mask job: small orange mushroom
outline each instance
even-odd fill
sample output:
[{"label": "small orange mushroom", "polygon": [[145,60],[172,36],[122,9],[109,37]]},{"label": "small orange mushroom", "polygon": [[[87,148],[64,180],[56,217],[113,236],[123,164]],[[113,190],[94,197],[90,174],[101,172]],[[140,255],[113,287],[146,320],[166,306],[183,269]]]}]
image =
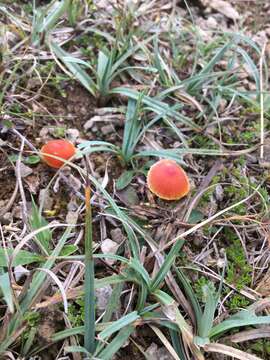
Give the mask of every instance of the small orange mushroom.
[{"label": "small orange mushroom", "polygon": [[150,190],[156,195],[162,199],[169,200],[177,200],[183,197],[188,193],[190,189],[190,185],[189,180],[187,175],[180,165],[178,165],[176,161],[168,159],[162,159],[157,162],[151,166],[147,176],[147,183]]},{"label": "small orange mushroom", "polygon": [[75,154],[76,150],[76,149],[72,143],[66,140],[62,139],[58,139],[56,140],[52,140],[47,142],[46,144],[42,146],[41,151],[41,156],[44,162],[51,167],[56,168],[60,168],[65,162],[55,158],[52,157],[48,155],[51,155],[56,156],[63,159],[64,160],[68,160]]}]

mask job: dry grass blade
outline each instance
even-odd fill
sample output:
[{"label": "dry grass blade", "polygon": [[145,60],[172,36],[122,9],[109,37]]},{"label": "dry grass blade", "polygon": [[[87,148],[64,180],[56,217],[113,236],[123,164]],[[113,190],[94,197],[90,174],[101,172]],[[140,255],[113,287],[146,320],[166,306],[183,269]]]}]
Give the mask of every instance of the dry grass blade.
[{"label": "dry grass blade", "polygon": [[226,345],[215,343],[211,343],[213,344],[208,344],[204,346],[204,350],[208,352],[220,353],[221,354],[227,355],[240,360],[264,360],[256,356],[252,355],[248,353],[234,348]]},{"label": "dry grass blade", "polygon": [[173,239],[164,246],[163,247],[160,251],[164,251],[165,250],[171,246],[177,241],[191,234],[197,230],[210,223],[214,220],[227,212],[244,203],[250,199],[256,194],[259,187],[253,192],[253,193],[244,199],[220,211],[215,214],[209,218],[196,225]]},{"label": "dry grass blade", "polygon": [[247,341],[263,338],[270,338],[270,326],[264,326],[266,327],[261,327],[257,329],[249,330],[240,332],[229,337],[228,336],[228,340],[234,343],[244,342]]},{"label": "dry grass blade", "polygon": [[151,326],[150,324],[150,327],[155,333],[156,334],[167,349],[175,360],[181,360],[178,356],[174,349],[163,333],[162,333],[160,329],[155,326]]}]

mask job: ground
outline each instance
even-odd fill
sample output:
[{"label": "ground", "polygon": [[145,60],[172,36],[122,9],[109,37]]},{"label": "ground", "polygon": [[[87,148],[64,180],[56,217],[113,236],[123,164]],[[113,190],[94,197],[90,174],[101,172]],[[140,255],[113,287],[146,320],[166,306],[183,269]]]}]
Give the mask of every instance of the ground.
[{"label": "ground", "polygon": [[[0,5],[1,37],[0,80],[0,225],[0,358],[7,359],[188,359],[269,359],[270,355],[269,196],[270,145],[268,140],[270,111],[269,74],[270,44],[269,1],[225,1],[221,0],[163,1],[64,0],[60,1],[6,1]],[[191,188],[187,196],[175,201],[159,199],[148,187],[147,174],[150,167],[161,158],[169,158],[180,164],[188,176]],[[47,141],[61,138],[73,142],[77,154],[61,169],[52,169],[43,160],[39,150]],[[95,281],[91,280],[91,244],[93,244]],[[91,189],[91,213],[86,200],[89,181]],[[93,356],[91,332],[96,327]],[[83,324],[91,324],[84,337]],[[90,315],[96,316],[96,326]]]}]

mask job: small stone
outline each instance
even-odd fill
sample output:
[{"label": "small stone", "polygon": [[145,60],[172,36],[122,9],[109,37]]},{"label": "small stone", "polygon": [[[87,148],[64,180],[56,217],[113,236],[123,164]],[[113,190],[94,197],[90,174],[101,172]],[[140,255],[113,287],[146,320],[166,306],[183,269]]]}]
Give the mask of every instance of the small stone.
[{"label": "small stone", "polygon": [[97,311],[99,314],[100,315],[106,310],[109,300],[113,290],[111,289],[113,288],[109,285],[108,285],[101,288],[99,288],[95,290],[96,300]]},{"label": "small stone", "polygon": [[20,163],[20,173],[22,178],[24,178],[28,176],[33,173],[33,170],[29,167],[24,164],[25,163]]},{"label": "small stone", "polygon": [[66,223],[71,224],[76,224],[78,219],[78,212],[69,211],[66,216]]},{"label": "small stone", "polygon": [[43,127],[40,131],[39,136],[42,138],[46,138],[48,136],[49,132],[49,128],[47,127]]},{"label": "small stone", "polygon": [[111,230],[110,235],[111,233],[112,240],[118,244],[121,244],[125,239],[125,238],[120,228],[116,228],[116,229]]},{"label": "small stone", "polygon": [[66,132],[66,133],[68,140],[69,140],[73,143],[75,143],[80,134],[78,130],[76,129],[70,128],[72,129],[68,129]]},{"label": "small stone", "polygon": [[[108,238],[104,240],[101,245],[101,249],[103,254],[116,254],[117,251],[119,246],[118,244],[110,239],[108,239]],[[113,265],[114,264],[116,260],[112,259],[107,259],[105,260],[109,265]]]},{"label": "small stone", "polygon": [[20,280],[24,275],[27,275],[31,272],[24,267],[21,265],[19,265],[14,268],[14,274],[16,281]]},{"label": "small stone", "polygon": [[0,220],[2,221],[0,222],[4,225],[7,225],[11,223],[12,221],[12,214],[9,212],[5,212],[7,213],[4,213]]},{"label": "small stone", "polygon": [[84,125],[83,126],[86,131],[89,130],[91,129],[91,132],[92,130],[91,128],[93,127],[95,123],[99,118],[99,116],[95,116],[86,121]]},{"label": "small stone", "polygon": [[219,104],[219,106],[220,112],[224,112],[228,103],[226,99],[222,98],[221,97]]},{"label": "small stone", "polygon": [[224,196],[224,192],[223,187],[219,184],[217,184],[215,190],[214,194],[217,201],[221,202],[223,200]]},{"label": "small stone", "polygon": [[41,189],[39,193],[39,202],[40,206],[42,203],[44,211],[45,210],[51,210],[53,206],[53,199],[50,195],[49,190],[45,189]]},{"label": "small stone", "polygon": [[100,130],[102,133],[102,134],[107,135],[113,132],[114,132],[114,128],[110,125],[104,125],[106,126],[102,126]]},{"label": "small stone", "polygon": [[195,237],[194,238],[193,242],[196,247],[200,248],[204,245],[205,241],[203,232],[199,229],[197,232]]},{"label": "small stone", "polygon": [[206,21],[207,24],[209,28],[214,29],[216,29],[218,25],[217,21],[216,20],[213,16],[210,16]]}]

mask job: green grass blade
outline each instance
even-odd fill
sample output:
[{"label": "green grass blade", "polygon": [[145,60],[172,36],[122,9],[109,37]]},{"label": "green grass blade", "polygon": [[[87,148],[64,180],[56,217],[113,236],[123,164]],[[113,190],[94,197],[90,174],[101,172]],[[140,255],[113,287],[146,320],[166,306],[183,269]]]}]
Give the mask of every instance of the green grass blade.
[{"label": "green grass blade", "polygon": [[90,201],[91,197],[91,190],[88,182],[85,189],[85,204],[86,208],[85,219],[85,276],[84,283],[85,293],[84,297],[85,307],[85,324],[84,347],[89,353],[93,354],[95,350],[95,308],[94,273],[93,245],[92,226],[92,213]]},{"label": "green grass blade", "polygon": [[104,340],[110,336],[114,333],[127,326],[133,323],[140,318],[140,317],[137,311],[134,311],[124,316],[118,320],[114,322],[105,329],[98,334],[99,339]]},{"label": "green grass blade", "polygon": [[65,350],[65,352],[70,353],[83,353],[88,356],[86,357],[89,359],[90,359],[91,353],[88,352],[84,347],[80,346],[68,346],[64,348]]},{"label": "green grass blade", "polygon": [[[46,258],[40,255],[24,250],[20,250],[12,262],[12,266],[16,267],[17,266],[30,264],[36,262],[41,262],[45,261]],[[5,249],[0,247],[0,267],[8,267],[9,265],[9,261],[8,259],[13,257],[14,249],[8,248]]]},{"label": "green grass blade", "polygon": [[142,121],[139,120],[138,116],[139,108],[141,99],[138,99],[137,103],[134,99],[129,99],[128,101],[128,105],[126,115],[122,145],[121,153],[124,158],[125,161],[128,162],[132,155],[134,151],[136,144],[136,140],[140,131],[141,131],[142,125]]},{"label": "green grass blade", "polygon": [[32,43],[34,46],[38,45],[41,37],[41,33],[47,32],[53,28],[59,19],[65,12],[68,8],[70,4],[70,0],[65,0],[61,1],[52,2],[47,9],[47,16],[45,16],[44,10],[39,9],[35,10],[32,27]]},{"label": "green grass blade", "polygon": [[170,270],[171,267],[175,260],[175,258],[179,253],[180,250],[184,244],[184,240],[179,240],[174,244],[169,253],[166,257],[157,274],[155,277],[151,282],[150,286],[151,292],[154,292],[165,278]]},{"label": "green grass blade", "polygon": [[150,42],[156,35],[153,35],[147,39],[135,45],[121,55],[119,59],[115,62],[114,63],[111,68],[111,76],[114,74],[125,61],[138,50]]},{"label": "green grass blade", "polygon": [[265,325],[270,323],[270,316],[257,316],[252,312],[248,310],[242,310],[219,324],[214,326],[211,330],[208,337],[212,338],[216,337],[221,336],[229,330],[231,329],[238,328],[245,326]]},{"label": "green grass blade", "polygon": [[119,304],[120,306],[120,298],[123,288],[123,283],[119,283],[114,287],[107,306],[106,309],[106,311],[103,317],[102,322],[105,323],[110,321],[114,312],[118,307]]},{"label": "green grass blade", "polygon": [[45,18],[41,26],[38,30],[40,32],[47,31],[53,28],[56,23],[58,20],[65,12],[69,6],[70,0],[65,0],[61,1],[53,2],[49,9],[48,14]]},{"label": "green grass blade", "polygon": [[[40,232],[36,235],[37,242],[39,247],[41,248],[44,253],[44,255],[49,255],[50,251],[51,253],[51,248],[50,243],[52,239],[52,233],[51,229],[47,229]],[[49,224],[48,223],[43,216],[42,216],[33,199],[32,200],[32,210],[30,218],[30,225],[32,229],[32,230],[36,230],[40,228],[44,227]]]},{"label": "green grass blade", "polygon": [[59,46],[55,43],[51,41],[50,46],[52,50],[56,56],[58,58],[63,62],[68,69],[81,84],[94,96],[96,96],[96,85],[94,81],[92,79],[82,68],[76,61],[72,61],[66,60],[72,57],[71,56]]},{"label": "green grass blade", "polygon": [[187,297],[192,306],[193,312],[194,310],[197,326],[198,328],[201,321],[202,316],[202,312],[198,299],[186,277],[181,269],[175,267],[174,270],[175,271],[182,288],[184,289],[185,294]]},{"label": "green grass blade", "polygon": [[187,358],[185,354],[184,346],[181,337],[179,336],[179,332],[172,329],[169,329],[170,336],[172,341],[173,347],[177,354],[181,360],[187,360]]},{"label": "green grass blade", "polygon": [[12,288],[9,277],[9,275],[6,271],[5,273],[0,270],[0,289],[7,305],[10,313],[12,313],[14,312],[13,293]]},{"label": "green grass blade", "polygon": [[202,288],[205,300],[205,306],[201,320],[199,324],[198,333],[199,336],[203,338],[208,338],[211,329],[213,324],[215,312],[217,307],[218,301],[218,297],[208,285],[206,285]]},{"label": "green grass blade", "polygon": [[117,87],[119,88],[115,88],[110,91],[111,94],[121,94],[127,96],[127,97],[138,101],[140,98],[143,100],[140,101],[146,105],[153,111],[158,114],[162,114],[166,113],[166,115],[174,118],[181,122],[185,125],[190,127],[194,129],[200,129],[200,127],[188,118],[182,115],[173,109],[166,103],[160,101],[154,98],[144,95],[142,98],[141,97],[141,93],[131,89],[122,87]]},{"label": "green grass blade", "polygon": [[242,55],[243,58],[246,63],[251,71],[251,72],[256,84],[256,88],[259,93],[260,89],[260,78],[259,71],[257,67],[247,52],[242,48],[237,46],[236,49],[237,52]]},{"label": "green grass blade", "polygon": [[110,360],[114,357],[113,356],[122,346],[128,339],[133,332],[134,331],[134,327],[132,324],[121,329],[117,335],[107,347],[101,352],[97,355],[98,358],[104,360]]}]

